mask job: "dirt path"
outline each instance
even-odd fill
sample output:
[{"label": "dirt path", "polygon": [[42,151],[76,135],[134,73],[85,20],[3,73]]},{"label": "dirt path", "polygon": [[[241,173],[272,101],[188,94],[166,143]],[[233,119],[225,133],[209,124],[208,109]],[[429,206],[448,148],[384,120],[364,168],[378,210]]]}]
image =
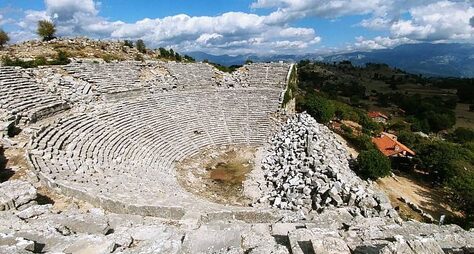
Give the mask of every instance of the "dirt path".
[{"label": "dirt path", "polygon": [[422,220],[421,216],[412,210],[398,199],[402,197],[414,203],[437,220],[444,214],[448,216],[457,215],[461,215],[454,212],[445,202],[446,198],[442,190],[430,187],[425,184],[415,180],[411,179],[411,177],[402,175],[393,176],[387,177],[377,180],[377,183],[382,191],[384,191],[390,199],[394,207],[399,206],[401,215],[411,219]]}]

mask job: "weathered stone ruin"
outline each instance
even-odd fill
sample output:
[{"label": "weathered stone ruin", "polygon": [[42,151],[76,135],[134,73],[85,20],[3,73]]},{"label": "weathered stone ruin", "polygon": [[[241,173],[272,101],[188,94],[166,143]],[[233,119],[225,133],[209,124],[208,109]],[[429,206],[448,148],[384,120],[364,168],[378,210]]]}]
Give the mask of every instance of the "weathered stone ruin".
[{"label": "weathered stone ruin", "polygon": [[[29,70],[0,66],[1,139],[11,147],[25,150],[29,171],[19,180],[9,180],[0,184],[0,253],[341,253],[473,253],[474,233],[453,225],[440,226],[413,221],[403,221],[375,185],[358,178],[349,166],[351,159],[344,146],[328,128],[319,124],[307,114],[289,115],[281,108],[282,98],[292,66],[288,64],[264,63],[250,64],[232,73],[223,73],[205,63],[181,63],[156,61],[138,62],[131,61],[107,63],[93,60],[82,59],[65,66],[44,67]],[[207,149],[221,149],[232,146],[262,147],[263,155],[245,186],[253,186],[253,202],[243,206],[219,204],[185,190],[176,179],[176,164]],[[30,140],[26,142],[11,136],[11,128],[22,128],[21,136]],[[45,199],[45,192],[53,198]]]},{"label": "weathered stone ruin", "polygon": [[286,124],[281,127],[281,131],[274,135],[270,143],[271,147],[269,154],[263,161],[263,168],[266,180],[271,188],[268,198],[273,207],[298,211],[302,210],[306,214],[312,211],[321,212],[326,208],[351,207],[351,215],[362,215],[366,217],[379,216],[387,216],[396,217],[396,213],[392,208],[387,198],[381,193],[373,189],[368,182],[361,180],[350,168],[349,155],[344,146],[326,126],[319,124],[307,114],[303,113],[288,119]]}]

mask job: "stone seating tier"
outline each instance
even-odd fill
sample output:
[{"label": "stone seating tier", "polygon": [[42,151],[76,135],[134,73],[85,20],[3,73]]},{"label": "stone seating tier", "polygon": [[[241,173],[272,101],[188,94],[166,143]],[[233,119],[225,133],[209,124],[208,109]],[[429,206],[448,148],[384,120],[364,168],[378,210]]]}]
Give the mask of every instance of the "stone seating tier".
[{"label": "stone seating tier", "polygon": [[117,212],[127,212],[159,216],[183,216],[186,211],[203,211],[208,212],[249,210],[245,208],[230,208],[212,203],[192,195],[180,187],[175,177],[175,167],[176,163],[207,148],[218,148],[224,145],[261,145],[265,143],[272,129],[271,114],[278,110],[280,90],[274,89],[240,89],[236,90],[206,90],[162,93],[151,95],[141,99],[111,103],[103,107],[98,107],[90,112],[77,113],[59,120],[35,135],[30,145],[29,160],[32,166],[51,186],[58,187],[65,193]]}]

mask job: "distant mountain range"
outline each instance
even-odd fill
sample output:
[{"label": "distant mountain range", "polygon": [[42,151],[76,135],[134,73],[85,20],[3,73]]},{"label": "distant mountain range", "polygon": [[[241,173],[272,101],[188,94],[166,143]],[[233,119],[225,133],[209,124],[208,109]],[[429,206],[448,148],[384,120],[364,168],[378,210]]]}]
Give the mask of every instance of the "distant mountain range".
[{"label": "distant mountain range", "polygon": [[212,62],[227,66],[244,64],[246,60],[251,60],[255,62],[281,61],[289,61],[294,62],[306,59],[329,62],[337,62],[345,60],[349,60],[355,65],[363,65],[367,63],[385,63],[393,67],[396,67],[411,73],[424,74],[422,75],[430,76],[474,77],[474,44],[466,44],[450,43],[438,44],[423,43],[419,44],[409,44],[401,45],[391,49],[374,50],[369,52],[362,52],[362,51],[329,55],[310,54],[302,55],[272,55],[262,56],[251,54],[234,56],[224,55],[212,55],[201,52],[188,52],[187,54],[201,61],[206,59]]}]

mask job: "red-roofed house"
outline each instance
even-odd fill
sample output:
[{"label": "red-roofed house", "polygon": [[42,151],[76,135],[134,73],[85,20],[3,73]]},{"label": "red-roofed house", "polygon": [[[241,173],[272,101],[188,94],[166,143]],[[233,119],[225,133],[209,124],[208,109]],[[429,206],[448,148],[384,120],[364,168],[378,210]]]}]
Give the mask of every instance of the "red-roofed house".
[{"label": "red-roofed house", "polygon": [[415,152],[396,140],[391,134],[386,133],[382,133],[380,137],[374,138],[372,138],[372,141],[381,152],[388,157],[411,157],[415,155]]},{"label": "red-roofed house", "polygon": [[380,112],[376,111],[371,111],[373,112],[369,112],[368,115],[370,118],[377,122],[384,123],[386,123],[389,118],[388,116]]}]

